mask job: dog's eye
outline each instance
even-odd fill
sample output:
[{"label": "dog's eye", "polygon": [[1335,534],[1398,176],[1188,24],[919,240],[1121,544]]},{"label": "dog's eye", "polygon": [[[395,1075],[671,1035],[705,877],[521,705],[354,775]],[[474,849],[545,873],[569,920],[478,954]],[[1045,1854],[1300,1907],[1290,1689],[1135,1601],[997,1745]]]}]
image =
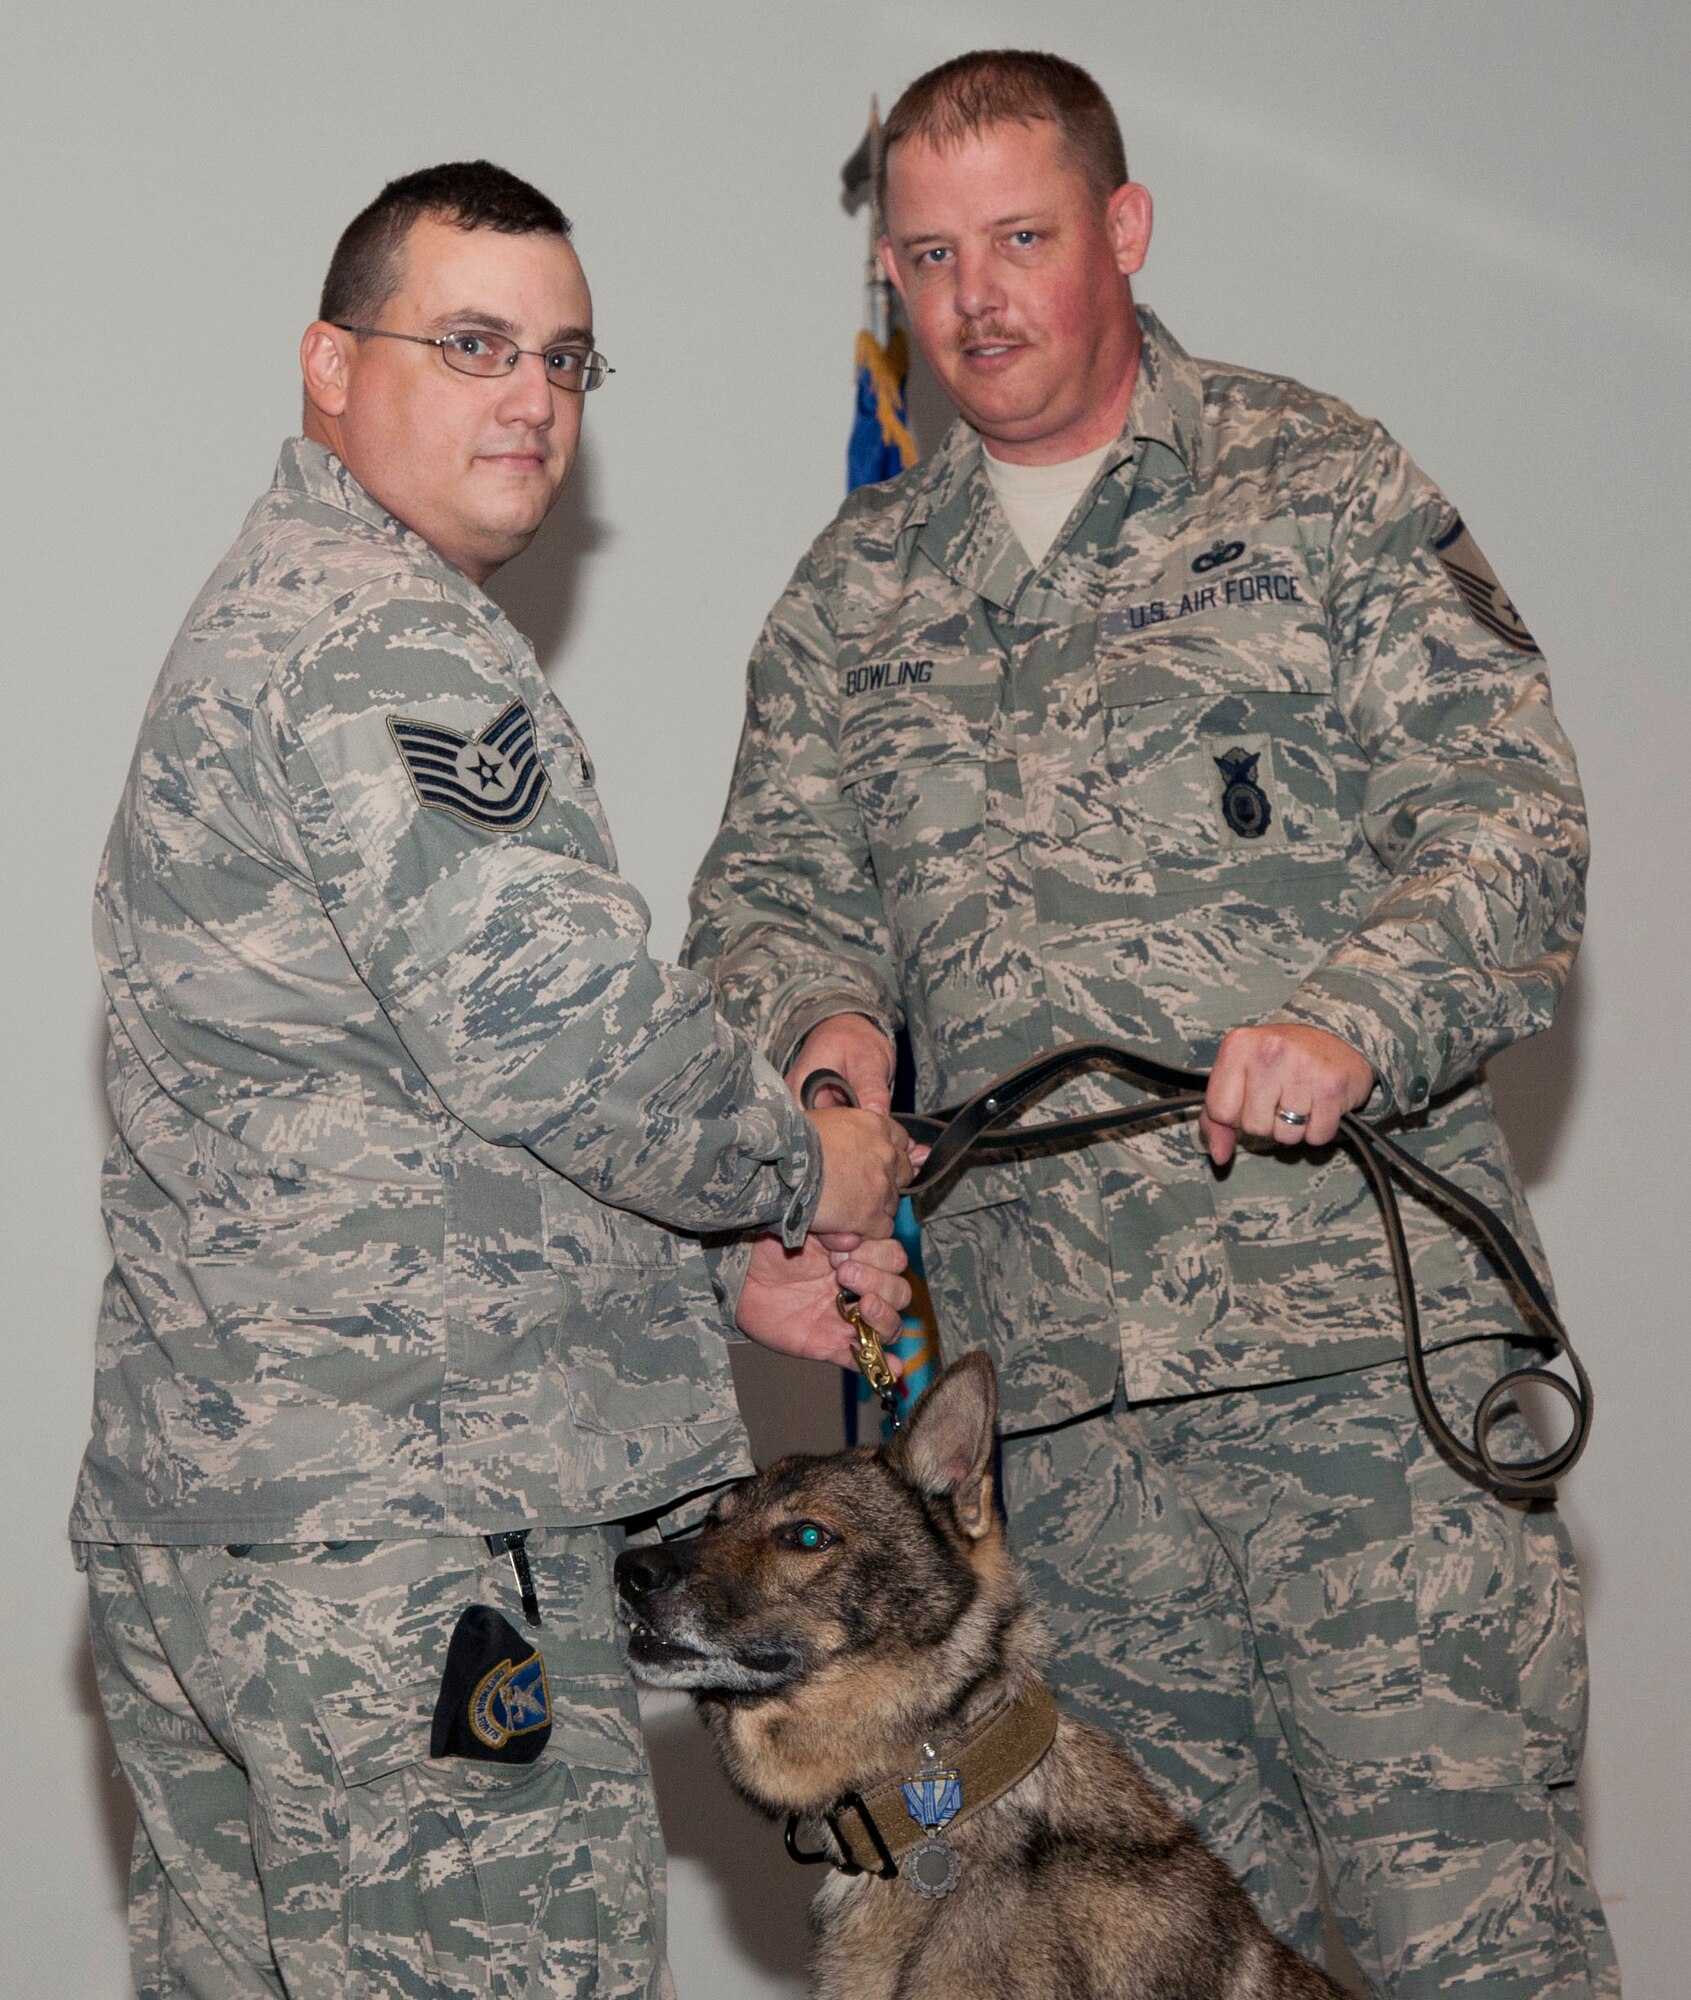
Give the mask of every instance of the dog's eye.
[{"label": "dog's eye", "polygon": [[777,1539],[786,1546],[809,1553],[821,1551],[831,1547],[834,1537],[824,1528],[811,1520],[785,1524],[777,1532]]}]

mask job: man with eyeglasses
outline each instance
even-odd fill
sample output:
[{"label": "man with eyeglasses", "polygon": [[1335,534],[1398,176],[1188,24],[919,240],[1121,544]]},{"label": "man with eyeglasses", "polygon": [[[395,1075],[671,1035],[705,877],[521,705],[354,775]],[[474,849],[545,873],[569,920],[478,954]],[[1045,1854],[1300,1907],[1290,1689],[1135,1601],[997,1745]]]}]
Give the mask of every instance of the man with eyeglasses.
[{"label": "man with eyeglasses", "polygon": [[910,1153],[881,1112],[800,1112],[772,1068],[714,1011],[707,982],[648,956],[646,907],[619,874],[584,746],[524,641],[480,587],[533,537],[570,474],[587,392],[605,380],[588,290],[561,211],[510,173],[481,162],[433,168],[392,183],[343,235],[302,348],[306,422],[180,631],[153,696],[98,882],[95,933],[107,998],[113,1138],[103,1200],[115,1258],[104,1296],[93,1427],[71,1525],[91,1590],[96,1677],[138,1814],[131,1887],[133,1973],[142,1994],[664,1994],[661,1848],[634,1700],[613,1631],[608,1567],[630,1528],[749,1469],[724,1352],[729,1321],[774,1347],[847,1360],[837,1283],[862,1291],[869,1320],[890,1334],[909,1295],[889,1226]]}]

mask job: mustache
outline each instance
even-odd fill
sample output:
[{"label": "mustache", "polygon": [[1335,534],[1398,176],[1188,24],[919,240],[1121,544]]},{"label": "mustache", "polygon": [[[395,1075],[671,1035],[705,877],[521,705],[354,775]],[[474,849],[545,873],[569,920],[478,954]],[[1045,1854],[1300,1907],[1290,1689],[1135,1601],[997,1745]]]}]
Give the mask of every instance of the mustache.
[{"label": "mustache", "polygon": [[955,345],[958,353],[974,345],[1002,343],[1007,344],[1025,344],[1024,338],[1017,329],[997,320],[966,321],[956,334]]}]

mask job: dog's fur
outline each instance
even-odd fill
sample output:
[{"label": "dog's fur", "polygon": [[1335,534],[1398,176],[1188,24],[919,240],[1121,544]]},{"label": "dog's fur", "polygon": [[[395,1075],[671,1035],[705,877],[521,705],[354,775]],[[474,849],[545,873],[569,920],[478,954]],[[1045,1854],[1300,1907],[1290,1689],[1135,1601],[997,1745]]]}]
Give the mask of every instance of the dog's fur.
[{"label": "dog's fur", "polygon": [[[1009,1706],[1038,1674],[1043,1641],[1024,1603],[991,1500],[996,1383],[986,1356],[969,1354],[943,1375],[890,1448],[784,1460],[722,1497],[697,1539],[625,1551],[616,1564],[620,1608],[636,1673],[653,1685],[691,1689],[735,1786],[765,1812],[818,1814],[849,1790],[865,1794],[920,1767],[924,1739],[945,1747]],[[813,1902],[818,2000],[1105,2000],[1303,2000],[1341,1990],[1267,1932],[1229,1871],[1157,1796],[1133,1760],[1103,1734],[1064,1715],[1050,1751],[1017,1785],[943,1835],[961,1859],[959,1884],[944,1898],[922,1898],[904,1880],[832,1873]],[[801,1545],[806,1523],[824,1530],[825,1547]]]}]

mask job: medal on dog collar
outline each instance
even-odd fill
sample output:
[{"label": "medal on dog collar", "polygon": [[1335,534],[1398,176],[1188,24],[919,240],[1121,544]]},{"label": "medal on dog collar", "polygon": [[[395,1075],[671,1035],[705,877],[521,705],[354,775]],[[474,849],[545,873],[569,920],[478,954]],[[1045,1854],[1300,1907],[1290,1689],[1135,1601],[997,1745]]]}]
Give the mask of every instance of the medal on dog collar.
[{"label": "medal on dog collar", "polygon": [[909,1816],[924,1828],[927,1838],[913,1846],[904,1857],[903,1869],[916,1893],[929,1898],[943,1897],[955,1887],[960,1875],[960,1861],[955,1851],[937,1836],[963,1808],[962,1778],[956,1770],[940,1767],[936,1753],[924,1744],[929,1756],[919,1772],[901,1786]]}]

